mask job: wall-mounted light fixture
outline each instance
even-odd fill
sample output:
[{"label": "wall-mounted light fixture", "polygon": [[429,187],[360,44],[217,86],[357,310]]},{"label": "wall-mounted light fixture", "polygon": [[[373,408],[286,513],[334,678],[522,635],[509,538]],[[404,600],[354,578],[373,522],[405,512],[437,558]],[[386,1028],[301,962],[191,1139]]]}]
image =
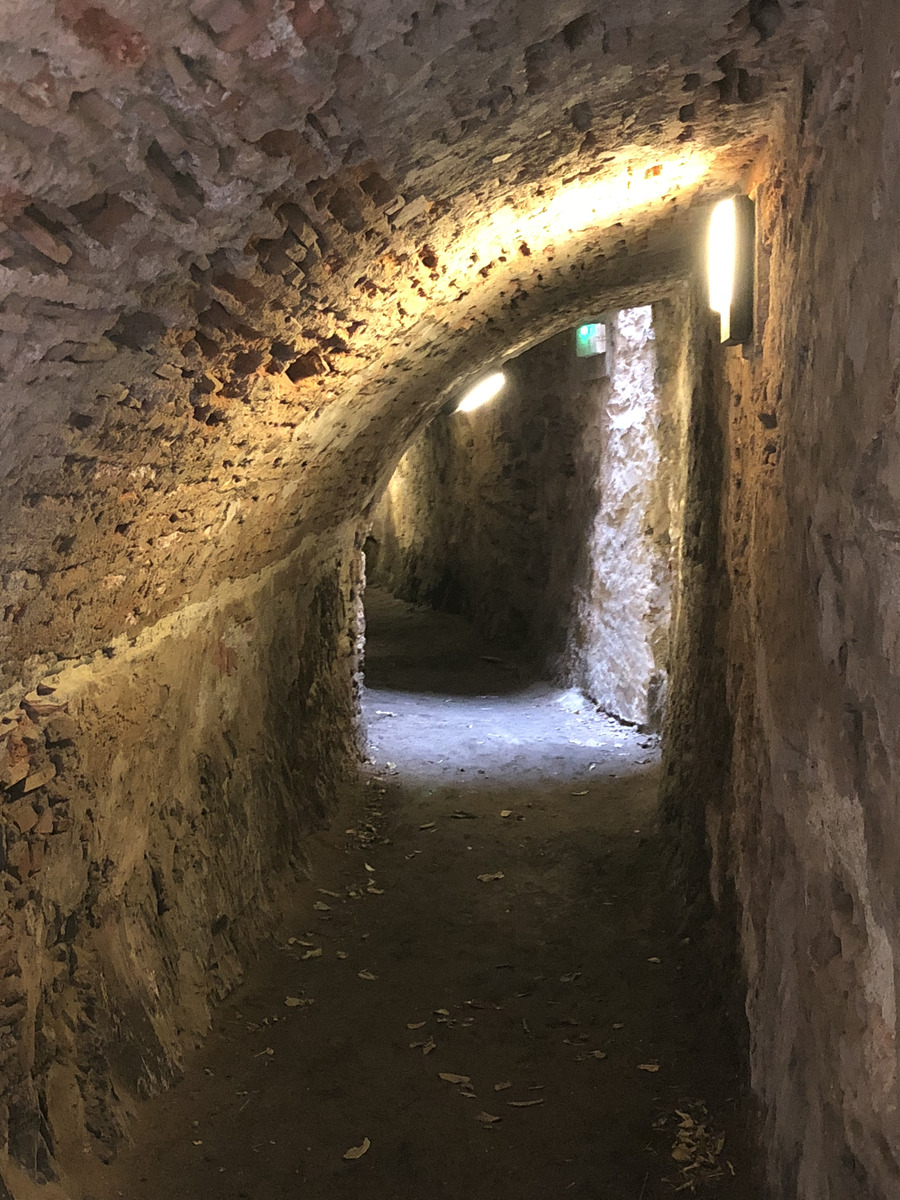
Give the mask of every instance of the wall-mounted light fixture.
[{"label": "wall-mounted light fixture", "polygon": [[606,353],[606,325],[602,323],[586,323],[576,329],[575,341],[576,355],[580,357],[591,357]]},{"label": "wall-mounted light fixture", "polygon": [[753,317],[755,218],[753,202],[747,196],[735,196],[719,202],[714,208],[710,219],[708,238],[708,266],[709,300],[711,309],[720,315],[721,342],[732,346],[746,342],[752,333]]},{"label": "wall-mounted light fixture", "polygon": [[457,412],[470,412],[495,398],[507,383],[504,372],[496,372],[484,378],[467,392],[455,410]]}]

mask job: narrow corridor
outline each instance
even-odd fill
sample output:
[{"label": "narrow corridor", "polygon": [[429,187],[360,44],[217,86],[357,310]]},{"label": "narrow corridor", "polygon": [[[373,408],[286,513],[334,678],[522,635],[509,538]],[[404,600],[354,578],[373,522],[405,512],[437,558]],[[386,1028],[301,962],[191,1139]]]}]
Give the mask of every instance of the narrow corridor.
[{"label": "narrow corridor", "polygon": [[82,1164],[84,1200],[266,1200],[270,1198],[418,1200],[441,1196],[485,1200],[650,1200],[678,1192],[739,1200],[758,1195],[742,1137],[748,1116],[739,1099],[738,1056],[713,995],[693,928],[667,889],[665,860],[655,826],[656,740],[598,715],[576,695],[530,680],[527,667],[481,645],[463,621],[372,594],[368,602],[366,718],[371,745],[362,790],[329,832],[315,838],[311,881],[297,896],[294,916],[218,1014],[213,1032],[172,1091],[144,1104],[134,1125],[136,1144],[110,1166]]}]

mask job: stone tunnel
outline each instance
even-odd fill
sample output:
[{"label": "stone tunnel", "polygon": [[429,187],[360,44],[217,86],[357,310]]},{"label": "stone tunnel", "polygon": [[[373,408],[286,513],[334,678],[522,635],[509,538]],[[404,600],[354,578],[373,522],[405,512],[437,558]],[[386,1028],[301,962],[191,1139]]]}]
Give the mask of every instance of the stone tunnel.
[{"label": "stone tunnel", "polygon": [[[664,0],[175,0],[13,0],[0,10],[0,295],[3,706],[0,721],[0,1196],[80,1199],[73,1159],[114,1155],[139,1099],[170,1088],[308,867],[308,846],[358,772],[363,544],[393,469],[426,427],[477,374],[558,338],[593,315],[653,305],[684,470],[675,511],[660,804],[674,887],[713,916],[744,1026],[755,1138],[769,1195],[786,1200],[895,1200],[900,1191],[896,977],[900,939],[898,777],[900,758],[900,440],[896,414],[900,367],[900,12],[883,0]],[[712,204],[737,192],[753,197],[756,215],[754,326],[743,345],[722,346],[706,299],[702,245]]]}]

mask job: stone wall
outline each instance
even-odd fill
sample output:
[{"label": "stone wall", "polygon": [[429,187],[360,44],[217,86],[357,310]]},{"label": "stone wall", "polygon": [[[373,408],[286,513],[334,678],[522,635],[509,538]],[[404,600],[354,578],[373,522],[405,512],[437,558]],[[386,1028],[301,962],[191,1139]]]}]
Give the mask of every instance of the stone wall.
[{"label": "stone wall", "polygon": [[598,447],[593,486],[597,497],[586,541],[587,581],[574,593],[563,677],[581,688],[603,710],[631,722],[658,728],[665,708],[672,572],[681,536],[681,498],[684,487],[684,443],[685,401],[676,367],[679,340],[684,334],[678,322],[679,304],[673,302],[621,311],[608,322],[609,389],[599,410]]},{"label": "stone wall", "polygon": [[[678,395],[659,388],[652,312],[647,306],[608,317],[608,353],[592,358],[576,358],[571,329],[504,365],[509,384],[493,403],[468,415],[451,411],[436,418],[404,455],[375,510],[367,554],[368,578],[405,599],[463,613],[488,635],[508,644],[569,684],[583,688],[604,710],[639,724],[656,724],[663,699],[668,639],[670,556],[677,518],[674,507],[680,469]],[[663,322],[671,320],[672,304],[659,305]]]},{"label": "stone wall", "polygon": [[762,1103],[764,1137],[774,1194],[799,1200],[888,1200],[900,1191],[900,1088],[898,1084],[896,988],[900,935],[897,803],[900,696],[897,615],[900,442],[896,402],[900,377],[899,234],[894,215],[900,193],[900,82],[896,63],[900,18],[894,7],[864,0],[837,16],[823,68],[808,68],[801,96],[760,174],[757,195],[760,248],[756,339],[745,354],[698,338],[695,368],[694,475],[682,568],[686,596],[678,642],[668,750],[670,812],[684,812],[689,841],[701,825],[710,851],[714,895],[737,916],[747,988],[753,1086]]},{"label": "stone wall", "polygon": [[305,870],[304,836],[325,822],[352,763],[354,712],[348,682],[356,669],[352,595],[357,586],[358,552],[346,535],[329,548],[307,546],[292,559],[239,584],[223,585],[212,602],[186,608],[134,642],[119,638],[98,655],[60,663],[27,694],[10,690],[0,732],[3,796],[0,823],[5,910],[0,927],[0,1065],[5,1083],[0,1104],[0,1129],[9,1146],[8,1182],[24,1190],[29,1180],[46,1183],[74,1155],[112,1155],[123,1133],[131,1099],[158,1089],[176,1075],[184,1049],[206,1031],[211,1005],[235,986],[249,947],[266,933],[285,886]]}]

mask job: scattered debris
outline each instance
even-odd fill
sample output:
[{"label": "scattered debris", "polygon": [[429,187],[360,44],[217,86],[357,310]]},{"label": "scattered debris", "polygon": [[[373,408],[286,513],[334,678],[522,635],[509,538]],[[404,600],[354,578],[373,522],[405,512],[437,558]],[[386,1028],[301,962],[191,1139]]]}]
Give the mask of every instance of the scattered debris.
[{"label": "scattered debris", "polygon": [[370,1148],[371,1144],[370,1140],[366,1136],[361,1145],[348,1149],[342,1157],[346,1160],[356,1160],[365,1155]]},{"label": "scattered debris", "polygon": [[502,809],[499,814],[501,818],[507,818],[513,815],[513,810],[507,809]]},{"label": "scattered debris", "polygon": [[323,956],[323,950],[320,946],[306,951],[301,957],[301,961],[319,958]]},{"label": "scattered debris", "polygon": [[447,1082],[455,1085],[462,1084],[470,1084],[471,1080],[469,1076],[444,1072],[439,1073],[439,1078]]},{"label": "scattered debris", "polygon": [[478,875],[477,878],[480,882],[487,882],[501,880],[505,877],[503,871],[498,871],[493,873],[487,873]]},{"label": "scattered debris", "polygon": [[424,823],[419,826],[420,830],[430,830],[436,828],[436,821],[429,821],[431,822]]},{"label": "scattered debris", "polygon": [[305,997],[287,996],[284,1001],[285,1006],[290,1008],[303,1007],[307,1007],[313,1005],[313,1000]]},{"label": "scattered debris", "polygon": [[357,974],[360,979],[371,981],[375,981],[379,978],[370,971],[365,969],[358,972]]},{"label": "scattered debris", "polygon": [[637,1068],[639,1070],[651,1073],[655,1073],[660,1070],[660,1066],[658,1062],[649,1062],[647,1063],[639,1064]]},{"label": "scattered debris", "polygon": [[522,1108],[541,1105],[545,1102],[543,1097],[534,1099],[521,1101],[511,1101],[507,1102],[510,1107]]},{"label": "scattered debris", "polygon": [[316,901],[313,906],[314,910],[318,912],[326,912],[330,911],[330,906],[322,901]]},{"label": "scattered debris", "polygon": [[478,1114],[476,1119],[484,1125],[484,1126],[489,1127],[501,1121],[501,1117],[486,1112],[482,1112]]},{"label": "scattered debris", "polygon": [[672,1117],[664,1117],[656,1124],[656,1128],[666,1128],[675,1123],[675,1138],[671,1151],[671,1158],[677,1163],[680,1177],[675,1187],[676,1192],[696,1192],[698,1186],[726,1177],[726,1170],[734,1176],[734,1169],[731,1163],[721,1158],[725,1144],[725,1134],[715,1126],[705,1105],[699,1101],[684,1105],[684,1109],[676,1109]]},{"label": "scattered debris", "polygon": [[498,1092],[509,1089],[513,1086],[511,1082],[507,1081],[503,1081],[494,1085],[494,1091]]}]

